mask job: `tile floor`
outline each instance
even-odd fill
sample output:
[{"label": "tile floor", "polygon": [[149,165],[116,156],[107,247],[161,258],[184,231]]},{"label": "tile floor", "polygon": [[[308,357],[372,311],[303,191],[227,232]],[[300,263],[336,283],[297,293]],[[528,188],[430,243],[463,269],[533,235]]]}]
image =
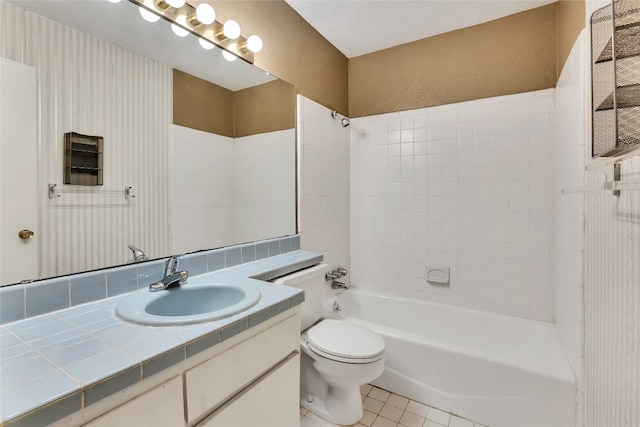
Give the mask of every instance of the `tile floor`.
[{"label": "tile floor", "polygon": [[[364,410],[364,417],[353,427],[486,427],[474,422],[392,393],[370,385],[361,386]],[[325,420],[304,408],[300,408],[300,414],[301,427],[335,427],[336,425]]]}]

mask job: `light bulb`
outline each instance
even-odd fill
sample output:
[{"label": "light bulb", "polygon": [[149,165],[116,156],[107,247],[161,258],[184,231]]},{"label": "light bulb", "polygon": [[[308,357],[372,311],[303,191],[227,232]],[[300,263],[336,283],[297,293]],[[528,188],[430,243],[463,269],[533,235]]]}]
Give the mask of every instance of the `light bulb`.
[{"label": "light bulb", "polygon": [[160,18],[161,17],[157,15],[144,8],[140,7],[139,10],[140,15],[147,21],[150,22],[157,22]]},{"label": "light bulb", "polygon": [[224,58],[224,59],[230,62],[234,61],[238,58],[235,55],[223,49],[222,54]]},{"label": "light bulb", "polygon": [[239,25],[236,21],[232,20],[229,20],[224,23],[223,29],[223,33],[225,37],[233,40],[239,37],[241,33],[241,30]]},{"label": "light bulb", "polygon": [[168,4],[172,7],[176,8],[180,8],[185,5],[186,1],[187,0],[165,0],[167,4]]},{"label": "light bulb", "polygon": [[255,35],[250,35],[252,36],[249,36],[246,42],[246,46],[248,50],[254,53],[261,51],[263,44],[262,40],[259,36]]},{"label": "light bulb", "polygon": [[196,11],[196,18],[201,24],[208,25],[212,24],[215,20],[216,15],[214,10],[212,6],[206,3],[202,3],[197,6]]},{"label": "light bulb", "polygon": [[173,32],[179,37],[184,37],[189,34],[189,31],[174,23],[172,23],[171,26]]},{"label": "light bulb", "polygon": [[202,38],[199,38],[198,40],[200,44],[204,49],[209,50],[214,48],[215,46],[214,44]]}]

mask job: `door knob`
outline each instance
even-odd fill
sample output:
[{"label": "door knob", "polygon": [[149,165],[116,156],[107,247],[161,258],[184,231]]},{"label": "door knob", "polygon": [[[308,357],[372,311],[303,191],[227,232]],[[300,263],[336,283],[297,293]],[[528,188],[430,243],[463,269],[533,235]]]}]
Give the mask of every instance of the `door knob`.
[{"label": "door knob", "polygon": [[24,229],[19,231],[18,236],[22,239],[27,239],[31,238],[35,236],[35,234],[33,231],[26,229]]}]

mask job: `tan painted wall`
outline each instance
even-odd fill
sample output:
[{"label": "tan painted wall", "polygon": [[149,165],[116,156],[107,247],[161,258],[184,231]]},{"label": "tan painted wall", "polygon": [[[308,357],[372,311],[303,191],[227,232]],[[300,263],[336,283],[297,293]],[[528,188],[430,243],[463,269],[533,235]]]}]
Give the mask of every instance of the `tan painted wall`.
[{"label": "tan painted wall", "polygon": [[279,80],[235,92],[234,97],[234,114],[235,118],[234,129],[234,136],[238,137],[295,128],[296,106],[295,89],[291,85]]},{"label": "tan painted wall", "polygon": [[575,42],[578,36],[585,26],[585,0],[559,0],[557,4],[557,29],[558,33],[557,50],[557,61],[556,78],[559,78],[561,72]]},{"label": "tan painted wall", "polygon": [[[240,1],[222,0],[208,0],[216,10],[216,20],[223,22],[229,19],[236,20],[241,26],[243,35],[257,34],[264,40],[263,50],[255,55],[255,65],[266,71],[295,86],[299,93],[328,107],[347,114],[348,108],[348,59],[325,39],[287,4],[282,0],[244,0]],[[205,0],[191,0],[190,4],[197,5]]]},{"label": "tan painted wall", "polygon": [[489,22],[354,58],[349,61],[349,114],[354,117],[439,105],[494,96],[518,93],[554,87],[556,82],[556,3]]},{"label": "tan painted wall", "polygon": [[[566,0],[480,25],[459,30],[348,60],[282,0],[212,0],[219,21],[234,19],[240,23],[243,35],[258,34],[264,39],[264,50],[255,55],[255,65],[294,85],[298,92],[328,107],[354,117],[438,105],[467,100],[554,87],[558,76],[578,34],[584,26],[584,0]],[[196,5],[204,0],[189,1]]]},{"label": "tan painted wall", "polygon": [[174,69],[173,78],[173,123],[178,125],[226,136],[233,137],[233,92],[204,80]]},{"label": "tan painted wall", "polygon": [[174,70],[173,89],[173,124],[230,137],[238,137],[295,128],[295,89],[288,83],[278,80],[257,86],[234,92],[178,70]]}]

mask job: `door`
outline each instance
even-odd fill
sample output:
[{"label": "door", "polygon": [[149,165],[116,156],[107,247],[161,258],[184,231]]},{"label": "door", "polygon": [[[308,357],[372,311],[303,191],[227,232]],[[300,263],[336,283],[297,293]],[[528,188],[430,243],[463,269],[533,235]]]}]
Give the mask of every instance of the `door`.
[{"label": "door", "polygon": [[38,277],[38,229],[37,192],[38,172],[36,143],[36,87],[35,68],[0,57],[0,284],[15,283],[25,279],[34,279]]}]

